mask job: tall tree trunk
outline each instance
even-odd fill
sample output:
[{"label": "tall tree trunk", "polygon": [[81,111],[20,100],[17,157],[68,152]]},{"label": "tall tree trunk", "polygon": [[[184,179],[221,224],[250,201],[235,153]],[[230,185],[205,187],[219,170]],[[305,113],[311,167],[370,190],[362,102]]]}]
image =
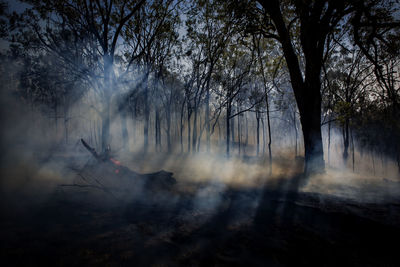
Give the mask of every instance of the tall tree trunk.
[{"label": "tall tree trunk", "polygon": [[155,139],[156,151],[160,151],[160,145],[161,147],[160,140],[160,117],[159,110],[157,107],[155,117]]},{"label": "tall tree trunk", "polygon": [[342,130],[343,134],[343,142],[344,148],[342,157],[343,157],[344,164],[346,165],[348,157],[349,139],[349,120],[347,117],[345,120],[345,123]]},{"label": "tall tree trunk", "polygon": [[147,153],[148,149],[149,139],[149,132],[150,116],[149,97],[149,88],[148,79],[149,73],[147,73],[146,76],[144,86],[144,104],[145,108],[144,115],[144,125],[143,132],[144,138],[143,149],[143,153]]},{"label": "tall tree trunk", "polygon": [[199,115],[199,133],[198,135],[196,147],[197,147],[197,152],[200,152],[200,148],[202,135],[203,133],[204,127],[202,127],[202,121],[201,112]]},{"label": "tall tree trunk", "polygon": [[305,153],[305,162],[304,171],[305,175],[324,172],[325,170],[321,129],[321,88],[320,77],[324,56],[324,51],[326,39],[331,28],[329,26],[329,20],[321,19],[323,16],[324,9],[308,9],[311,5],[305,4],[301,1],[295,1],[295,5],[304,7],[296,10],[299,13],[300,39],[301,46],[304,53],[304,64],[301,68],[297,52],[293,45],[292,37],[281,10],[281,1],[277,0],[271,0],[267,1],[260,1],[260,3],[268,14],[273,22],[276,29],[289,72],[293,90],[299,110],[303,134]]},{"label": "tall tree trunk", "polygon": [[228,102],[228,104],[226,118],[226,156],[229,157],[230,155],[230,131],[231,131],[230,127],[230,123],[231,107]]},{"label": "tall tree trunk", "polygon": [[293,118],[293,122],[295,133],[295,157],[297,157],[298,153],[298,133],[297,126],[296,117],[296,113],[294,110]]},{"label": "tall tree trunk", "polygon": [[330,154],[331,138],[331,122],[329,119],[328,126],[328,156],[327,154],[328,158],[328,164],[330,164]]},{"label": "tall tree trunk", "polygon": [[262,138],[263,142],[263,157],[265,156],[265,152],[266,144],[265,146],[266,142],[265,127],[264,119],[262,117],[261,121],[262,125],[262,134],[263,140]]},{"label": "tall tree trunk", "polygon": [[206,132],[206,151],[209,152],[210,152],[210,138],[211,134],[210,121],[210,110],[209,103],[210,97],[209,80],[207,81],[206,100],[206,107],[205,114]]},{"label": "tall tree trunk", "polygon": [[192,153],[195,153],[196,151],[197,135],[197,120],[198,114],[197,107],[195,107],[194,112],[193,128],[192,141]]},{"label": "tall tree trunk", "polygon": [[190,124],[191,118],[191,112],[189,104],[188,105],[187,110],[188,108],[187,117],[187,123],[188,127],[187,138],[187,147],[188,151],[186,152],[190,153],[191,149],[191,145],[189,144],[191,144],[190,140],[191,136],[191,122]]},{"label": "tall tree trunk", "polygon": [[[166,128],[167,136],[167,149],[168,153],[171,153],[172,149],[171,140],[171,113],[170,106],[169,104],[166,115],[167,130]],[[161,138],[161,133],[160,136]],[[161,143],[161,140],[160,141]]]},{"label": "tall tree trunk", "polygon": [[245,148],[246,149],[248,145],[248,135],[249,137],[248,132],[249,132],[248,129],[249,129],[248,124],[248,119],[246,114],[245,117],[245,125],[246,125],[245,127],[246,131],[245,142],[244,155],[246,152]]},{"label": "tall tree trunk", "polygon": [[[234,148],[235,140],[235,129],[234,129],[235,127],[234,118],[231,118],[231,125],[230,123],[231,127],[230,126],[231,130],[231,139],[233,148]],[[233,107],[232,105],[230,114],[234,113],[235,111],[234,105]]]},{"label": "tall tree trunk", "polygon": [[218,125],[218,138],[219,136],[218,141],[218,146],[220,146],[222,138],[221,126],[219,121],[219,119],[217,123]]},{"label": "tall tree trunk", "polygon": [[181,152],[182,154],[184,150],[183,143],[183,136],[184,122],[183,124],[184,110],[185,105],[183,102],[182,104],[180,116],[180,140]]},{"label": "tall tree trunk", "polygon": [[[321,129],[321,103],[320,86],[308,86],[308,88],[304,88],[304,90],[309,90],[304,99],[301,100],[302,104],[299,109],[300,113],[300,119],[302,126],[304,143],[305,153],[305,160],[304,173],[307,175],[318,173],[321,173],[325,171],[325,165],[323,155],[323,147]],[[313,91],[319,91],[314,93]]]},{"label": "tall tree trunk", "polygon": [[237,119],[237,130],[238,134],[237,132],[238,136],[238,153],[240,157],[241,154],[241,132],[240,117],[242,115],[239,115]]},{"label": "tall tree trunk", "polygon": [[104,79],[103,98],[103,104],[104,104],[101,116],[102,118],[102,150],[105,151],[110,144],[110,121],[111,101],[112,94],[111,93],[112,81],[111,77],[112,67],[112,60],[110,55],[105,54],[103,58],[104,62]]},{"label": "tall tree trunk", "polygon": [[352,167],[354,173],[355,170],[355,150],[353,136],[352,130],[350,130],[351,143],[352,153]]},{"label": "tall tree trunk", "polygon": [[258,111],[256,113],[256,121],[257,125],[256,130],[256,153],[257,157],[259,156],[259,152],[260,138],[259,139],[260,135],[260,115]]}]

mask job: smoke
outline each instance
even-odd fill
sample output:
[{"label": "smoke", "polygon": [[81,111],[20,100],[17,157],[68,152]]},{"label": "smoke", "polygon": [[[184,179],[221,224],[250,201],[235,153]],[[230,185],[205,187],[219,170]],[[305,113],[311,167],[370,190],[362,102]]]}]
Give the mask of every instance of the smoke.
[{"label": "smoke", "polygon": [[[130,115],[126,125],[129,137],[129,144],[123,144],[121,132],[123,120],[117,108],[112,108],[111,135],[111,155],[135,173],[144,174],[164,170],[172,173],[177,182],[173,192],[148,193],[144,183],[134,175],[115,180],[114,176],[106,177],[108,173],[78,173],[96,162],[79,141],[82,137],[99,151],[100,146],[101,122],[99,115],[93,106],[93,96],[89,91],[68,108],[68,120],[59,119],[56,125],[54,116],[11,96],[10,91],[3,88],[1,100],[2,130],[1,182],[2,210],[13,213],[21,213],[33,206],[39,206],[54,199],[54,195],[63,192],[77,202],[88,201],[100,206],[124,206],[134,202],[149,203],[171,209],[175,209],[187,202],[191,203],[187,209],[206,216],[211,216],[220,210],[229,207],[231,200],[226,194],[233,191],[253,192],[242,199],[247,219],[253,216],[260,200],[262,189],[287,191],[296,190],[306,193],[317,193],[321,195],[334,196],[361,202],[398,202],[400,194],[400,182],[394,161],[380,155],[354,150],[354,165],[351,156],[345,165],[342,158],[342,141],[339,132],[332,131],[329,153],[325,142],[325,160],[327,164],[327,174],[311,177],[301,186],[291,187],[291,182],[302,172],[301,139],[295,140],[293,131],[277,120],[272,119],[273,138],[272,149],[273,160],[271,174],[269,163],[266,140],[261,137],[260,148],[260,155],[256,156],[256,144],[254,116],[249,115],[247,146],[242,145],[240,156],[238,144],[233,143],[230,158],[225,155],[225,141],[218,138],[216,133],[211,137],[212,145],[210,154],[201,150],[195,153],[188,153],[186,143],[182,154],[179,139],[172,139],[172,153],[157,151],[151,137],[148,153],[143,154],[143,120]],[[88,180],[97,187],[79,187],[74,185],[88,185]],[[166,145],[165,135],[163,133],[162,150]],[[294,143],[298,144],[298,151],[295,155]],[[173,113],[172,117],[176,120],[180,117]],[[101,180],[101,185],[97,184],[96,179]],[[182,134],[187,136],[186,127]],[[67,129],[68,140],[64,137]],[[242,131],[242,139],[244,143],[245,137]],[[179,128],[175,127],[175,135]]]}]

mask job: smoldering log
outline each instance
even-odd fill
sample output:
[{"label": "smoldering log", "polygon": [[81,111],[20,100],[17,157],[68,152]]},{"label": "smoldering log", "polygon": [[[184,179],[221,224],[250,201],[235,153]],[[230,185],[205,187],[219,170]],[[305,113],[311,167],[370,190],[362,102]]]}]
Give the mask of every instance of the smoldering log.
[{"label": "smoldering log", "polygon": [[177,182],[173,175],[173,173],[162,170],[154,173],[141,174],[136,172],[121,164],[118,160],[111,157],[110,152],[110,148],[106,149],[103,153],[99,153],[86,142],[82,138],[81,141],[83,145],[91,154],[96,159],[88,162],[82,169],[78,170],[78,175],[82,183],[88,185],[92,185],[114,195],[122,192],[131,193],[139,190],[156,191],[167,191],[171,190]]}]

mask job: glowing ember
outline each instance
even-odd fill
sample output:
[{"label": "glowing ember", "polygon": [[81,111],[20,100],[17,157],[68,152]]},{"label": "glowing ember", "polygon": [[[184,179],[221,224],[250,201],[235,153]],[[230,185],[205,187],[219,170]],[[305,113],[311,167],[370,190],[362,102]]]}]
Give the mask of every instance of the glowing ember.
[{"label": "glowing ember", "polygon": [[118,165],[122,165],[121,164],[119,161],[112,158],[110,158],[110,162],[111,160],[114,164]]}]

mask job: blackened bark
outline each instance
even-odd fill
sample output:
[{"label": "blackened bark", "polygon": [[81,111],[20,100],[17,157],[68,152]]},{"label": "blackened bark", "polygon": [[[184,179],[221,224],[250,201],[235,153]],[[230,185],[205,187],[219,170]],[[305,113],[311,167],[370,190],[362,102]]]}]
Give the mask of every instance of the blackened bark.
[{"label": "blackened bark", "polygon": [[348,163],[347,162],[348,157],[349,139],[349,120],[350,119],[346,118],[345,123],[342,130],[343,130],[343,140],[344,144],[343,157],[344,164]]},{"label": "blackened bark", "polygon": [[[166,115],[167,131],[166,130],[167,136],[167,145],[168,153],[171,153],[172,149],[171,140],[171,112],[170,107],[169,105],[167,111]],[[160,136],[161,138],[161,134],[160,132]],[[160,141],[161,143],[161,140]]]},{"label": "blackened bark", "polygon": [[256,153],[257,157],[259,156],[259,152],[260,138],[259,139],[260,135],[260,115],[258,111],[256,114],[257,127],[256,130],[256,143],[257,141],[256,148]]},{"label": "blackened bark", "polygon": [[205,114],[206,132],[206,148],[207,152],[210,152],[210,137],[211,133],[210,122],[210,109],[209,105],[210,97],[209,80],[207,81],[206,100],[206,107]]},{"label": "blackened bark", "polygon": [[265,12],[269,15],[277,32],[288,68],[294,93],[300,114],[300,119],[302,127],[303,133],[305,152],[305,162],[304,171],[306,175],[325,172],[325,165],[323,155],[323,147],[321,129],[321,92],[320,75],[323,62],[323,53],[327,35],[330,30],[331,13],[322,14],[323,9],[310,10],[311,6],[300,1],[295,3],[300,22],[300,40],[305,60],[304,75],[295,50],[293,46],[292,38],[287,27],[285,20],[280,8],[280,1],[277,0],[259,1],[264,8]]},{"label": "blackened bark", "polygon": [[318,89],[318,93],[310,94],[301,102],[305,104],[301,106],[304,108],[299,109],[301,125],[302,125],[305,153],[305,163],[304,170],[305,174],[312,174],[324,172],[325,166],[323,155],[323,147],[321,129],[321,96]]},{"label": "blackened bark", "polygon": [[155,124],[155,137],[156,151],[160,151],[161,147],[161,141],[160,118],[159,109],[156,109]]},{"label": "blackened bark", "polygon": [[148,75],[149,75],[147,72],[146,77],[144,89],[144,117],[145,115],[144,122],[144,127],[143,132],[144,130],[144,136],[143,153],[147,153],[148,147],[148,137],[149,131],[150,115],[149,98],[149,94]]},{"label": "blackened bark", "polygon": [[182,154],[184,150],[183,145],[183,136],[184,122],[183,124],[184,111],[185,103],[182,103],[180,115],[180,140],[181,152]]},{"label": "blackened bark", "polygon": [[229,103],[227,105],[226,123],[226,156],[229,157],[230,155],[230,130],[231,132],[230,125],[231,107]]},{"label": "blackened bark", "polygon": [[188,153],[190,153],[191,148],[190,144],[191,144],[190,140],[191,136],[191,126],[190,122],[191,118],[191,109],[189,104],[188,102],[187,113],[187,123],[188,127],[187,144]]},{"label": "blackened bark", "polygon": [[192,153],[195,153],[196,151],[197,135],[197,120],[198,114],[197,107],[195,107],[194,114],[193,126],[192,143]]},{"label": "blackened bark", "polygon": [[237,126],[238,142],[238,153],[240,157],[241,154],[241,130],[240,119],[241,115],[239,115],[237,119]]}]

